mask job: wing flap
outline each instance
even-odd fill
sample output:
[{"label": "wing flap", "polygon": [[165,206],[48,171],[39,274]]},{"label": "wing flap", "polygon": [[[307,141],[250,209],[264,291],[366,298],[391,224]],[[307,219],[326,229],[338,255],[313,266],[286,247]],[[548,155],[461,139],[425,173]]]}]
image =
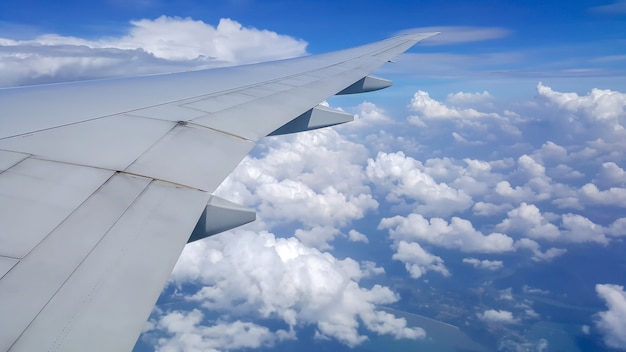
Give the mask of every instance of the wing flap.
[{"label": "wing flap", "polygon": [[25,135],[17,136],[0,140],[0,149],[18,151],[31,154],[39,158],[73,164],[90,166],[114,170],[124,170],[159,139],[175,126],[174,122],[123,115],[112,116],[45,130]]},{"label": "wing flap", "polygon": [[27,158],[4,172],[0,176],[0,235],[0,255],[15,258],[23,258],[30,251],[68,216],[114,173],[111,171],[67,164]]},{"label": "wing flap", "polygon": [[35,247],[0,281],[0,307],[3,331],[0,335],[0,350],[7,350],[11,345],[33,321],[50,300],[113,225],[131,205],[147,185],[150,180],[122,175],[115,175],[92,195]]},{"label": "wing flap", "polygon": [[241,160],[254,146],[252,142],[230,135],[192,124],[180,124],[126,169],[127,172],[150,177],[207,191],[213,192],[226,177],[238,164]]},{"label": "wing flap", "polygon": [[[91,350],[113,351],[131,349],[154,304],[195,224],[209,198],[207,193],[147,179],[118,174],[62,225],[69,226],[50,235],[49,240],[25,259],[24,267],[12,269],[9,274],[25,274],[19,270],[33,270],[40,271],[42,258],[55,263],[59,261],[48,256],[70,256],[63,268],[51,268],[57,281],[52,286],[61,284],[13,345],[12,349],[18,351],[53,350],[71,350],[78,346],[90,346]],[[130,205],[112,208],[122,210],[104,217],[97,214],[111,208],[109,202],[118,202],[122,198]],[[89,237],[78,244],[67,242],[66,234],[79,232]],[[27,302],[33,302],[32,296],[19,302],[14,302],[12,310],[2,310],[9,313],[18,308],[21,315]],[[41,283],[24,283],[26,292],[39,292]],[[44,294],[37,294],[42,297],[49,297]]]},{"label": "wing flap", "polygon": [[8,169],[21,161],[25,159],[29,156],[28,154],[8,151],[0,150],[0,173]]}]

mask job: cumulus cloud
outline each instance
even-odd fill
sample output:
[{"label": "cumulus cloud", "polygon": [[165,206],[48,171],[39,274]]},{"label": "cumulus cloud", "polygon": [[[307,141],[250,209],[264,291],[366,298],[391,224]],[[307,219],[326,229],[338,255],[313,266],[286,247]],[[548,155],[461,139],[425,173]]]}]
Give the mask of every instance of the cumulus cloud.
[{"label": "cumulus cloud", "polygon": [[623,124],[623,118],[626,106],[626,94],[616,91],[595,88],[585,95],[580,95],[573,92],[558,92],[540,82],[537,87],[539,98],[545,102],[545,107],[553,110],[550,117],[562,130],[563,140],[583,139],[587,144],[586,148],[581,149],[576,153],[572,153],[572,157],[578,159],[606,153],[615,157],[614,150],[617,146],[622,146],[618,152],[619,155],[623,151],[623,139],[626,134]]},{"label": "cumulus cloud", "polygon": [[623,286],[607,284],[597,284],[595,288],[598,295],[604,301],[609,310],[598,313],[595,323],[597,328],[601,331],[604,336],[604,341],[609,347],[626,350],[626,331],[623,326],[626,326],[626,293]]},{"label": "cumulus cloud", "polygon": [[489,216],[499,214],[504,212],[510,209],[511,205],[507,203],[501,204],[497,204],[485,202],[476,202],[472,208],[475,215],[484,216]]},{"label": "cumulus cloud", "polygon": [[[546,217],[546,214],[542,214],[538,207],[533,204],[529,204],[522,202],[519,207],[512,210],[507,213],[508,217],[495,227],[498,230],[507,233],[511,233],[536,239],[555,241],[580,243],[583,242],[594,242],[604,244],[608,243],[607,233],[616,233],[620,231],[620,223],[617,219],[610,229],[607,229],[600,225],[594,223],[590,220],[582,215],[569,213],[559,215],[553,214],[548,214],[549,218],[561,220],[560,226],[553,225]],[[524,244],[517,244],[527,248],[534,247],[534,244],[529,246],[530,240]]]},{"label": "cumulus cloud", "polygon": [[444,264],[443,260],[439,257],[431,254],[426,251],[416,242],[412,242],[400,241],[397,245],[397,252],[393,255],[393,259],[398,260],[404,263],[407,271],[409,272],[410,276],[417,279],[427,272],[432,271],[438,272],[444,276],[449,276],[450,274]]},{"label": "cumulus cloud", "polygon": [[388,115],[386,111],[372,102],[364,101],[353,109],[354,113],[354,120],[350,123],[341,126],[341,128],[351,129],[355,128],[389,124],[393,122],[393,121]]},{"label": "cumulus cloud", "polygon": [[161,316],[154,324],[153,331],[159,330],[165,333],[168,338],[159,338],[154,349],[161,352],[186,351],[217,351],[250,348],[258,348],[270,346],[279,338],[267,328],[256,324],[238,320],[233,322],[218,322],[210,326],[204,326],[202,322],[204,315],[200,310],[194,309],[188,312],[174,311]]},{"label": "cumulus cloud", "polygon": [[365,216],[367,212],[378,208],[378,203],[372,195],[364,170],[364,166],[368,153],[364,146],[350,141],[333,129],[324,129],[277,138],[271,138],[265,141],[261,148],[266,150],[258,157],[250,156],[227,178],[216,192],[222,196],[245,205],[256,208],[259,220],[256,226],[260,229],[278,224],[295,224],[302,227],[297,230],[296,236],[309,245],[324,249],[330,248],[330,244],[340,233],[339,228]]},{"label": "cumulus cloud", "polygon": [[413,213],[405,217],[401,216],[397,216],[389,218],[383,218],[378,225],[378,229],[388,229],[392,239],[399,241],[403,240],[408,241],[424,241],[434,245],[452,249],[457,249],[464,252],[495,253],[506,252],[514,250],[514,242],[512,238],[500,233],[493,233],[485,235],[475,229],[470,221],[453,216],[449,222],[441,218],[432,218],[429,220],[418,214]]},{"label": "cumulus cloud", "polygon": [[597,175],[597,179],[601,182],[607,185],[622,185],[626,184],[626,172],[618,165],[614,162],[606,162],[602,164],[602,165],[600,170]]},{"label": "cumulus cloud", "polygon": [[504,310],[498,310],[490,309],[478,314],[477,315],[479,319],[489,324],[511,324],[516,323],[519,321],[513,316],[512,312]]},{"label": "cumulus cloud", "polygon": [[535,205],[522,202],[519,207],[508,212],[508,218],[502,221],[496,228],[501,231],[519,233],[532,238],[538,238],[554,240],[560,236],[560,232],[558,227],[547,221],[542,215],[540,211]]},{"label": "cumulus cloud", "polygon": [[626,207],[626,188],[616,187],[612,187],[606,190],[599,190],[597,186],[591,183],[587,183],[581,188],[579,193],[582,200],[584,202],[592,204],[606,205],[622,207]]},{"label": "cumulus cloud", "polygon": [[604,233],[605,231],[603,227],[594,223],[583,215],[567,213],[562,215],[562,225],[563,229],[562,233],[562,237],[567,240],[573,242],[595,242],[604,244],[608,243],[608,240]]},{"label": "cumulus cloud", "polygon": [[363,234],[353,229],[348,232],[348,239],[353,242],[359,242],[368,243],[369,241],[366,235]]},{"label": "cumulus cloud", "polygon": [[414,201],[415,210],[426,215],[449,215],[455,212],[462,211],[470,207],[473,202],[470,196],[463,191],[435,181],[433,177],[421,170],[422,164],[413,158],[406,156],[403,152],[389,153],[379,152],[375,159],[368,159],[366,173],[370,181],[374,183],[378,189],[384,190],[388,194],[386,199],[391,202],[397,202],[410,200]]},{"label": "cumulus cloud", "polygon": [[498,260],[481,260],[474,258],[464,258],[463,263],[469,264],[476,268],[490,270],[497,270],[503,267],[503,262]]},{"label": "cumulus cloud", "polygon": [[626,106],[625,95],[619,92],[594,88],[591,92],[584,96],[580,96],[576,93],[571,92],[567,93],[558,92],[540,82],[537,87],[538,93],[543,97],[547,98],[548,101],[567,111],[576,112],[590,119],[601,121],[611,121],[614,127],[621,129],[618,118],[624,111],[624,107]]},{"label": "cumulus cloud", "polygon": [[496,140],[500,140],[510,143],[511,139],[521,139],[521,131],[514,123],[520,119],[519,115],[507,109],[498,109],[489,101],[492,97],[487,93],[471,93],[459,92],[448,96],[445,102],[432,98],[428,92],[419,90],[413,96],[409,105],[411,113],[407,120],[410,124],[420,127],[423,135],[433,138],[435,134],[439,135],[443,130],[453,136],[453,140],[465,144],[477,146],[485,145]]},{"label": "cumulus cloud", "polygon": [[609,235],[618,237],[622,236],[626,236],[626,218],[620,218],[616,220],[606,229],[606,233]]},{"label": "cumulus cloud", "polygon": [[416,124],[417,121],[422,121],[425,119],[469,119],[485,117],[499,117],[495,114],[492,115],[480,112],[472,108],[461,108],[449,107],[442,103],[430,97],[429,93],[421,90],[419,91],[415,93],[411,101],[410,106],[411,110],[419,114],[418,115],[409,117],[409,122]]},{"label": "cumulus cloud", "polygon": [[[278,238],[269,233],[258,234],[247,231],[239,231],[227,236],[217,236],[187,246],[172,274],[172,283],[179,286],[187,284],[192,280],[200,287],[187,299],[198,303],[204,308],[220,312],[228,312],[231,317],[256,315],[263,318],[281,320],[292,329],[301,324],[315,324],[319,337],[336,339],[349,346],[355,346],[366,340],[367,336],[362,334],[362,329],[379,334],[388,334],[398,338],[416,339],[424,337],[425,333],[421,328],[408,328],[406,320],[378,310],[376,305],[394,303],[399,297],[387,287],[376,285],[368,289],[359,285],[360,278],[382,273],[373,263],[360,264],[350,258],[338,259],[330,254],[306,246],[295,238]],[[275,336],[280,337],[280,331],[274,331]]]},{"label": "cumulus cloud", "polygon": [[0,38],[0,69],[3,73],[0,86],[22,85],[37,83],[46,83],[70,80],[176,71],[264,61],[306,55],[306,42],[273,32],[244,26],[232,19],[221,19],[216,26],[188,18],[162,16],[153,20],[147,19],[132,21],[128,33],[118,37],[87,39],[50,34],[43,35],[29,40],[15,40],[7,38]]},{"label": "cumulus cloud", "polygon": [[515,249],[526,249],[531,251],[532,255],[531,259],[537,262],[541,262],[545,261],[548,262],[559,256],[564,254],[568,251],[563,248],[559,248],[553,247],[548,249],[544,251],[541,251],[541,246],[535,241],[531,239],[527,238],[522,238],[515,242]]}]

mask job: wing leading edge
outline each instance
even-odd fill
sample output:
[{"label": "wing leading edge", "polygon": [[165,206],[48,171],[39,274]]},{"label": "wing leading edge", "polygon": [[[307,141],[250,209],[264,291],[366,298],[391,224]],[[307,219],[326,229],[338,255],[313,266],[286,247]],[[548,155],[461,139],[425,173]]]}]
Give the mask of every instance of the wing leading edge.
[{"label": "wing leading edge", "polygon": [[420,41],[436,33],[403,35],[367,45],[326,54],[252,65],[186,73],[8,89],[0,90],[0,195],[0,351],[67,350],[130,350],[134,344],[185,243],[211,235],[253,220],[255,213],[210,195],[263,136],[303,131],[349,121],[351,117],[317,105],[332,95],[371,91],[389,86],[390,82],[368,74]]}]

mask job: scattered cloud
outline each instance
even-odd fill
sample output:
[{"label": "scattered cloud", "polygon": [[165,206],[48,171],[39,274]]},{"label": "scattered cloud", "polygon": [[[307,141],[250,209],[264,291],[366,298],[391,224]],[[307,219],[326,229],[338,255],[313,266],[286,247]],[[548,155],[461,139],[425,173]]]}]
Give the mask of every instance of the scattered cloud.
[{"label": "scattered cloud", "polygon": [[[324,129],[277,138],[268,138],[260,148],[264,149],[259,157],[249,156],[242,163],[225,181],[216,192],[221,196],[257,209],[259,230],[278,223],[295,224],[302,227],[296,230],[296,236],[307,244],[323,249],[331,248],[330,243],[341,233],[339,229],[353,221],[364,217],[367,212],[378,208],[378,203],[373,197],[364,172],[364,166],[368,153],[364,146],[350,141],[333,129]],[[353,240],[359,236],[351,236]]]},{"label": "scattered cloud", "polygon": [[369,243],[367,236],[353,229],[348,232],[348,239],[353,242],[358,242]]},{"label": "scattered cloud", "polygon": [[531,260],[538,262],[547,262],[551,261],[555,258],[565,254],[568,249],[552,247],[544,251],[541,251],[539,243],[531,239],[527,238],[523,238],[515,242],[515,249],[526,249],[531,251],[532,255]]},{"label": "scattered cloud", "polygon": [[549,294],[549,291],[540,289],[538,288],[532,287],[528,285],[524,285],[521,290],[525,293],[530,294],[536,294],[545,295]]},{"label": "scattered cloud", "polygon": [[400,241],[397,245],[397,252],[391,257],[404,263],[407,270],[412,278],[418,279],[427,272],[430,271],[438,272],[444,276],[451,276],[448,270],[444,265],[443,260],[439,257],[426,252],[417,242],[412,242]]},{"label": "scattered cloud", "polygon": [[[420,328],[408,328],[406,320],[378,310],[377,305],[396,302],[400,297],[386,286],[376,285],[368,289],[359,285],[361,278],[383,273],[383,269],[370,262],[358,263],[350,258],[338,259],[332,255],[307,246],[295,238],[277,238],[271,233],[263,232],[259,234],[248,231],[238,231],[232,234],[216,236],[187,246],[172,274],[172,284],[182,287],[193,281],[198,287],[185,298],[211,311],[228,312],[228,317],[253,316],[283,321],[291,331],[297,326],[304,324],[316,326],[318,337],[333,338],[349,346],[356,346],[367,339],[363,331],[392,335],[396,338],[422,339],[426,333]],[[279,340],[287,331],[269,331]]]},{"label": "scattered cloud", "polygon": [[471,197],[462,190],[451,187],[444,183],[438,183],[429,174],[422,171],[422,165],[419,161],[407,156],[403,152],[389,153],[379,152],[375,159],[368,159],[366,173],[370,181],[374,183],[377,189],[384,191],[387,195],[386,200],[392,202],[400,202],[413,201],[417,212],[427,215],[449,215],[455,212],[462,211],[470,207],[473,203]]},{"label": "scattered cloud", "polygon": [[535,205],[522,202],[519,207],[508,212],[508,218],[502,221],[496,228],[501,231],[506,232],[511,232],[520,233],[531,238],[554,239],[558,238],[560,234],[558,227],[548,222],[542,215],[539,210]]},{"label": "scattered cloud", "polygon": [[600,170],[597,175],[598,182],[607,185],[617,185],[622,186],[626,184],[626,172],[618,165],[614,162],[606,162],[602,164],[602,165]]},{"label": "scattered cloud", "polygon": [[449,222],[441,218],[432,218],[429,220],[419,214],[413,213],[406,217],[401,216],[397,216],[389,218],[383,218],[380,222],[378,229],[388,229],[391,238],[397,241],[423,241],[433,245],[451,249],[456,249],[465,252],[488,253],[498,253],[512,251],[514,250],[514,242],[512,238],[500,233],[493,233],[485,235],[475,229],[470,221],[453,216]]},{"label": "scattered cloud", "polygon": [[[538,82],[536,99],[516,104],[503,103],[494,90],[439,95],[420,90],[408,97],[408,124],[398,125],[390,110],[368,101],[348,109],[357,121],[339,128],[266,139],[218,189],[220,195],[258,210],[259,220],[245,229],[188,245],[172,276],[176,297],[199,305],[194,310],[177,309],[155,312],[146,333],[159,336],[154,345],[161,350],[230,350],[268,347],[287,339],[295,339],[298,326],[314,326],[317,339],[335,339],[352,348],[367,340],[369,334],[387,334],[395,338],[424,339],[426,331],[376,307],[397,302],[401,297],[383,284],[363,285],[362,279],[386,274],[383,267],[372,261],[337,257],[330,252],[337,236],[367,247],[369,237],[353,228],[354,222],[367,217],[388,233],[393,253],[389,259],[401,262],[413,279],[435,274],[449,277],[445,253],[451,251],[496,255],[526,250],[537,266],[566,254],[571,243],[608,244],[626,236],[626,218],[607,210],[602,219],[587,210],[623,208],[626,204],[625,139],[626,94],[614,90],[594,88],[587,93],[562,92]],[[128,32],[116,37],[87,39],[49,34],[26,40],[0,38],[0,86],[197,69],[306,55],[306,42],[289,36],[245,26],[233,20],[223,19],[215,26],[191,18],[163,17],[133,21]],[[410,65],[426,77],[494,77],[494,67],[504,67],[529,58],[529,53],[480,53],[469,55],[436,52],[404,55],[396,66]],[[598,284],[595,289],[609,310],[598,313],[595,324],[610,347],[626,349],[626,337],[620,328],[626,325],[626,295],[621,285]],[[502,28],[445,27],[419,29],[445,32],[424,42],[428,47],[504,38],[512,33]],[[489,309],[475,315],[487,324],[509,325],[540,317],[530,306],[517,306],[515,311]],[[487,271],[506,267],[502,260],[483,260],[468,256],[462,262]],[[592,11],[620,13],[626,2],[620,1],[596,7]],[[512,287],[498,292],[501,303],[513,304]],[[547,290],[523,286],[522,291],[528,294],[548,294]],[[282,238],[269,232],[277,229],[294,236]],[[277,321],[282,328],[263,326],[265,320]],[[619,62],[623,57],[604,58]],[[548,346],[544,339],[537,346]],[[558,242],[558,247],[544,247]]]},{"label": "scattered cloud", "polygon": [[604,301],[609,310],[597,313],[597,318],[595,322],[596,326],[604,336],[604,341],[607,346],[618,349],[626,350],[626,331],[623,326],[626,326],[626,293],[623,286],[607,284],[597,284],[595,288],[598,295]]},{"label": "scattered cloud", "polygon": [[478,318],[486,323],[491,324],[513,324],[519,321],[513,316],[512,312],[504,310],[498,310],[490,309],[483,312],[477,314]]},{"label": "scattered cloud", "polygon": [[503,262],[498,260],[481,260],[474,258],[464,258],[463,263],[469,264],[476,268],[490,270],[497,270],[502,268],[503,266]]},{"label": "scattered cloud", "polygon": [[[251,323],[238,320],[233,322],[218,322],[210,326],[203,326],[203,313],[196,308],[188,312],[173,311],[161,316],[154,324],[154,330],[159,330],[164,332],[167,338],[158,338],[155,347],[155,351],[214,351],[258,348],[272,346],[274,342],[281,338],[271,332],[268,328]],[[283,331],[284,338],[289,334]]]}]

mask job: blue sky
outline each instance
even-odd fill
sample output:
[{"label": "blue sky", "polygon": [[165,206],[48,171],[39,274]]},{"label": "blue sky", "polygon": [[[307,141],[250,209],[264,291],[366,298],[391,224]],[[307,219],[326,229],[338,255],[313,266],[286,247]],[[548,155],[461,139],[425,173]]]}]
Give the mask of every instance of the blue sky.
[{"label": "blue sky", "polygon": [[251,225],[187,246],[137,345],[136,351],[221,350],[412,350],[453,351],[465,348],[478,351],[626,350],[626,242],[626,1],[256,1],[250,0],[218,1],[4,1],[0,3],[0,87],[199,69],[319,53],[378,40],[407,29],[438,30],[443,34],[421,43],[376,73],[394,81],[394,87],[371,94],[328,99],[327,104],[354,114],[357,121],[337,128],[265,139],[217,190],[222,197],[256,209],[259,219]]}]

